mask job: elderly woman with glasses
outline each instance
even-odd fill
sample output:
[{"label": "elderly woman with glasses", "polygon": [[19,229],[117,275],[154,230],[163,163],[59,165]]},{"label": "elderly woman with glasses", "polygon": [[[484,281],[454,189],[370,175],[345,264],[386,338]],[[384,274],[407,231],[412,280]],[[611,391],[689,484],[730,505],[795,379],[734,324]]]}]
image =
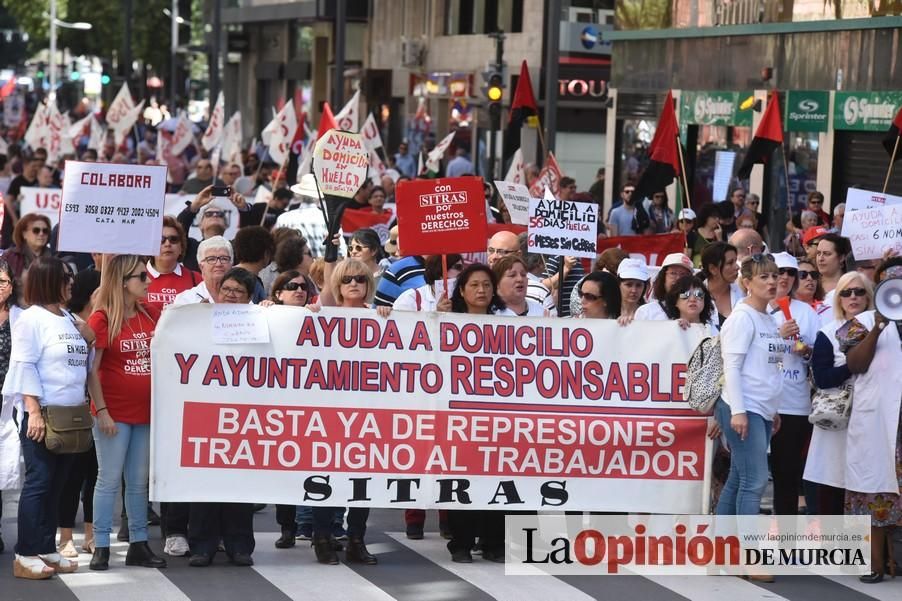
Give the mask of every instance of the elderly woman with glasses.
[{"label": "elderly woman with glasses", "polygon": [[6,250],[2,255],[8,264],[15,278],[21,280],[23,273],[28,270],[31,264],[36,258],[50,256],[50,250],[48,245],[51,229],[50,220],[44,215],[33,213],[28,213],[18,220],[13,231],[13,238],[14,246]]},{"label": "elderly woman with glasses", "polygon": [[172,305],[190,304],[200,302],[220,303],[220,288],[224,275],[231,269],[233,261],[233,252],[232,245],[221,236],[214,236],[201,242],[197,251],[197,261],[200,265],[202,280],[199,284],[180,293],[173,300]]}]

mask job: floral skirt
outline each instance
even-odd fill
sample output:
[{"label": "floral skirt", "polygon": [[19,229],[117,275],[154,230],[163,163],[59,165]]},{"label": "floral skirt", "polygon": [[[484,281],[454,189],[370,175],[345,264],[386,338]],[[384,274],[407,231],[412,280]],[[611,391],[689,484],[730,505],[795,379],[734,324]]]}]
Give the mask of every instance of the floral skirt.
[{"label": "floral skirt", "polygon": [[[845,497],[845,514],[850,515],[870,515],[872,519],[872,526],[879,527],[902,525],[902,495],[890,493],[864,493],[847,490]],[[897,478],[901,488],[902,486],[902,411],[900,411],[900,425],[897,435],[895,460]]]}]

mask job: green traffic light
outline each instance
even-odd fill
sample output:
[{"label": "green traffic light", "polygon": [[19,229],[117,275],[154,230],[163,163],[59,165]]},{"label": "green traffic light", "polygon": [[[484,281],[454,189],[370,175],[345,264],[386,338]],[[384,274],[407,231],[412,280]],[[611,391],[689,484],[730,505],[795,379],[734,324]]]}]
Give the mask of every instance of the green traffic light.
[{"label": "green traffic light", "polygon": [[80,79],[81,75],[79,72],[75,71],[70,73],[70,80],[73,81],[77,81]]},{"label": "green traffic light", "polygon": [[43,71],[37,71],[36,73],[36,77],[39,79],[43,79],[45,74],[44,73]]},{"label": "green traffic light", "polygon": [[111,79],[109,75],[105,74],[104,73],[101,77],[101,83],[102,85],[106,85],[110,83]]}]

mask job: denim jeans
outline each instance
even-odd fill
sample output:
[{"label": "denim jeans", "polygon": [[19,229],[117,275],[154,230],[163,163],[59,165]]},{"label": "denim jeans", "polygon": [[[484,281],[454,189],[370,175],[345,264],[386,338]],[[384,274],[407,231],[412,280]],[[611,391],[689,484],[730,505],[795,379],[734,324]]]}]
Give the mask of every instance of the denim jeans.
[{"label": "denim jeans", "polygon": [[726,437],[731,455],[731,461],[729,475],[721,493],[716,511],[717,515],[758,515],[760,508],[760,502],[768,481],[767,449],[771,438],[772,423],[757,413],[747,412],[748,428],[746,439],[742,441],[738,434],[730,427],[731,411],[726,402],[721,399],[716,404],[715,412],[716,418]]},{"label": "denim jeans", "polygon": [[[314,535],[317,537],[329,537],[332,533],[332,526],[336,524],[336,521],[339,511],[344,514],[345,508],[325,507],[316,506],[312,508],[312,522]],[[355,507],[347,510],[347,524],[348,522],[347,534],[349,538],[358,538],[363,539],[366,531],[367,522],[369,514],[369,508],[363,508]]]},{"label": "denim jeans", "polygon": [[[296,522],[299,527],[303,525],[313,525],[313,506],[298,505],[296,509]],[[333,521],[334,525],[343,526],[344,518],[346,508],[341,507],[335,509]]]},{"label": "denim jeans", "polygon": [[111,437],[100,432],[98,425],[93,426],[98,465],[98,477],[94,495],[95,539],[97,547],[109,547],[114,505],[119,492],[121,477],[125,477],[125,507],[128,519],[130,543],[141,542],[148,540],[147,518],[149,463],[149,424],[135,425],[116,422],[117,434]]},{"label": "denim jeans", "polygon": [[14,552],[23,556],[32,556],[56,552],[55,536],[58,522],[59,500],[71,467],[75,459],[75,455],[50,453],[43,442],[37,442],[27,437],[28,414],[21,415],[20,440],[25,464],[25,479],[18,504],[18,537]]}]

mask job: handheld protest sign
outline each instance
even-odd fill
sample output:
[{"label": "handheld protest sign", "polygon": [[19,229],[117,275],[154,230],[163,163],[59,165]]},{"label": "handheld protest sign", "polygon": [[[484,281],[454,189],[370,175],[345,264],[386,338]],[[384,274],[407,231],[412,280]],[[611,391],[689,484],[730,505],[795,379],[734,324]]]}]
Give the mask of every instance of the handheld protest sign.
[{"label": "handheld protest sign", "polygon": [[144,255],[155,256],[159,252],[162,227],[167,167],[155,165],[135,165],[66,161],[60,214],[58,250],[62,251]]},{"label": "handheld protest sign", "polygon": [[596,253],[597,225],[597,204],[567,201],[550,198],[546,195],[545,199],[531,198],[529,204],[528,242],[530,251],[538,254],[570,256],[595,259]]},{"label": "handheld protest sign", "polygon": [[55,227],[59,220],[62,194],[60,189],[29,187],[21,187],[20,192],[19,215],[25,215],[31,213],[36,213],[44,216],[50,221],[51,227]]},{"label": "handheld protest sign", "polygon": [[529,200],[531,196],[528,188],[522,184],[504,181],[495,181],[494,184],[506,207],[510,216],[510,222],[519,225],[528,225],[529,219]]},{"label": "handheld protest sign", "polygon": [[403,247],[405,255],[420,255],[477,252],[485,252],[487,237],[487,228],[483,179],[476,176],[465,177],[399,181],[396,188],[398,216],[399,240]]},{"label": "handheld protest sign", "polygon": [[349,199],[353,197],[365,182],[369,164],[369,153],[360,134],[333,129],[328,131],[318,139],[314,147],[313,170],[316,184],[323,198],[322,206],[326,217],[328,236],[325,253],[327,262],[336,261],[338,249],[330,242],[340,227],[342,215]]}]

